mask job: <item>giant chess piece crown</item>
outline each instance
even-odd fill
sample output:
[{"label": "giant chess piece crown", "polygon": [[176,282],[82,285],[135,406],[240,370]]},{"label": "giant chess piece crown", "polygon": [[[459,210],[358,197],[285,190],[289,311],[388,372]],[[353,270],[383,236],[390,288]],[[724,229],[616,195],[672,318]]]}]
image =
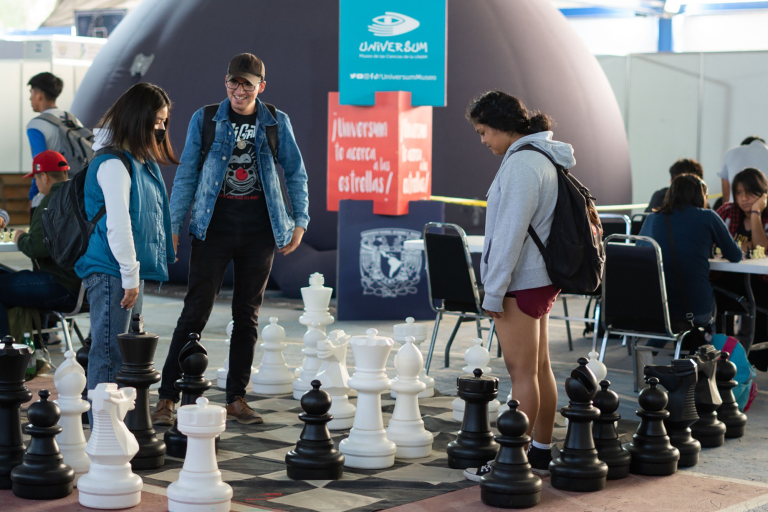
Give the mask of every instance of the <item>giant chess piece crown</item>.
[{"label": "giant chess piece crown", "polygon": [[671,443],[680,453],[679,467],[690,467],[698,463],[701,444],[691,436],[691,425],[699,419],[696,409],[694,395],[697,382],[697,373],[696,362],[691,359],[675,359],[669,366],[649,365],[644,366],[644,374],[647,378],[654,377],[658,379],[660,385],[664,387],[668,393],[668,403],[665,409],[671,414],[663,421]]},{"label": "giant chess piece crown", "polygon": [[22,434],[20,408],[21,404],[30,400],[32,395],[25,385],[25,374],[27,366],[32,355],[29,348],[25,345],[14,343],[13,336],[5,336],[0,347],[0,489],[11,489],[12,483],[10,478],[11,472],[15,467],[22,463],[25,450]]},{"label": "giant chess piece crown", "polygon": [[154,367],[154,356],[159,338],[157,334],[150,333],[143,331],[143,319],[141,314],[133,314],[128,332],[117,336],[123,363],[115,379],[121,387],[132,387],[136,389],[136,401],[134,409],[128,412],[125,418],[125,424],[134,435],[139,445],[139,451],[131,461],[133,470],[156,469],[165,465],[166,445],[162,440],[158,439],[150,417],[149,387],[161,381],[161,374]]},{"label": "giant chess piece crown", "polygon": [[197,397],[195,404],[183,405],[178,412],[178,426],[187,439],[187,452],[183,467],[176,482],[171,483],[167,489],[168,509],[175,512],[203,511],[208,512],[229,512],[231,508],[232,488],[222,480],[222,475],[218,468],[215,453],[215,441],[226,429],[226,412],[223,407],[209,404],[208,399],[204,397]]},{"label": "giant chess piece crown", "polygon": [[[420,344],[426,340],[427,336],[427,328],[426,324],[416,323],[413,317],[407,317],[405,323],[395,325],[393,340],[399,343],[405,343],[408,336],[413,337],[416,348],[420,350]],[[419,380],[425,384],[425,389],[419,393],[418,398],[425,398],[434,396],[434,389],[435,383],[434,379],[427,374],[423,364],[419,374]],[[399,377],[395,377],[392,381],[392,389],[389,394],[394,398],[398,397],[395,388],[395,384]]]},{"label": "giant chess piece crown", "polygon": [[317,343],[326,338],[325,332],[321,330],[319,322],[313,322],[303,337],[303,341],[305,348],[301,350],[305,357],[304,361],[301,367],[297,369],[298,376],[293,382],[293,399],[301,400],[302,395],[312,389],[311,383],[316,377],[318,372],[323,362],[317,357]]},{"label": "giant chess piece crown", "polygon": [[734,396],[733,390],[738,384],[734,379],[737,373],[737,368],[735,364],[729,360],[730,353],[723,351],[720,358],[717,363],[716,376],[716,384],[722,400],[722,404],[717,411],[717,417],[726,427],[725,438],[738,438],[744,436],[747,420],[747,415],[739,411],[738,405]]},{"label": "giant chess piece crown", "polygon": [[410,459],[429,457],[432,452],[433,434],[425,429],[419,407],[418,396],[425,388],[425,384],[418,379],[419,372],[423,367],[423,357],[412,336],[408,336],[404,345],[399,349],[395,359],[395,364],[398,374],[398,380],[392,382],[392,388],[398,392],[395,407],[387,429],[387,438],[394,442],[397,447],[396,457]]},{"label": "giant chess piece crown", "polygon": [[593,404],[600,412],[600,416],[594,420],[592,435],[599,459],[607,464],[608,468],[607,480],[616,480],[628,477],[631,458],[630,452],[623,448],[616,429],[616,424],[622,417],[616,412],[619,406],[619,396],[609,388],[610,384],[609,380],[601,380],[600,385],[601,389],[594,397]]},{"label": "giant chess piece crown", "polygon": [[287,365],[282,352],[288,347],[284,342],[286,337],[284,328],[278,324],[278,317],[269,317],[270,324],[263,329],[261,338],[265,341],[259,345],[265,349],[262,361],[257,370],[251,377],[253,392],[257,394],[271,396],[292,393],[295,374]]},{"label": "giant chess piece crown", "polygon": [[65,464],[73,468],[75,476],[74,485],[76,486],[80,477],[88,472],[91,462],[85,451],[86,445],[81,419],[83,414],[89,410],[90,404],[82,398],[82,391],[86,385],[86,378],[84,370],[75,359],[75,353],[70,350],[65,353],[65,360],[55,372],[54,381],[58,394],[58,398],[55,402],[60,407],[61,415],[59,423],[63,430],[55,437]]},{"label": "giant chess piece crown", "polygon": [[657,387],[659,381],[654,376],[646,380],[650,387],[643,389],[640,393],[638,400],[641,409],[636,413],[642,419],[633,438],[633,440],[625,446],[632,456],[630,467],[630,472],[634,474],[652,476],[667,476],[676,473],[680,455],[678,449],[672,446],[666,432],[663,422],[670,414],[665,408],[668,402],[667,394],[661,389]]},{"label": "giant chess piece crown", "polygon": [[529,420],[523,412],[517,410],[520,403],[516,400],[510,400],[506,409],[498,418],[497,427],[502,435],[494,437],[500,447],[492,466],[492,471],[481,478],[481,500],[487,505],[499,508],[528,508],[537,505],[541,498],[542,483],[540,478],[532,473],[524,447],[530,442],[530,437],[526,433],[529,426]]},{"label": "giant chess piece crown", "polygon": [[[472,374],[475,369],[481,369],[483,373],[486,377],[490,376],[492,369],[488,366],[491,357],[488,349],[483,346],[483,341],[480,337],[473,339],[473,346],[466,350],[464,357],[466,365],[461,370],[466,374]],[[452,401],[453,419],[460,422],[462,421],[465,409],[465,404],[461,397],[457,397]],[[494,423],[499,413],[500,402],[494,398],[488,404],[488,415],[490,423]]]},{"label": "giant chess piece crown", "polygon": [[309,327],[314,321],[319,324],[318,329],[325,331],[326,326],[332,324],[335,320],[333,316],[329,314],[329,303],[333,292],[332,288],[324,286],[324,276],[317,272],[310,275],[309,282],[310,286],[301,288],[302,297],[305,307],[305,313],[300,316],[299,321],[302,325]]},{"label": "giant chess piece crown", "polygon": [[324,361],[316,377],[322,384],[323,389],[330,394],[332,401],[330,412],[334,417],[328,424],[329,430],[346,430],[353,426],[356,410],[355,406],[349,402],[348,394],[350,390],[349,383],[349,376],[346,364],[347,353],[350,337],[342,330],[334,330],[327,335],[326,339],[318,341],[318,358]]},{"label": "giant chess piece crown", "polygon": [[717,410],[722,402],[716,383],[716,374],[717,362],[721,353],[711,345],[703,345],[698,348],[696,354],[688,357],[696,361],[698,378],[695,390],[695,404],[699,419],[691,427],[693,437],[699,441],[702,447],[717,447],[723,444],[726,431],[726,427],[717,417]]},{"label": "giant chess piece crown", "polygon": [[100,509],[119,509],[132,507],[140,504],[143,485],[142,479],[131,471],[130,461],[139,450],[139,446],[134,435],[129,431],[123,420],[128,411],[134,408],[136,390],[130,387],[118,389],[115,383],[101,383],[87,394],[92,403],[93,429],[85,450],[92,462],[88,473],[80,478],[78,483],[79,503],[85,507]]},{"label": "giant chess piece crown", "polygon": [[609,467],[599,459],[592,435],[592,424],[600,415],[600,411],[591,404],[597,392],[598,384],[594,375],[587,367],[587,358],[578,358],[579,366],[572,370],[571,375],[565,382],[565,389],[569,399],[569,405],[561,409],[561,413],[568,421],[565,444],[559,455],[550,464],[551,485],[555,488],[568,491],[583,491],[587,492],[602,490],[605,486]]},{"label": "giant chess piece crown", "polygon": [[482,466],[495,457],[499,447],[490,430],[490,422],[488,416],[488,404],[498,396],[498,378],[485,376],[480,368],[476,368],[472,375],[465,375],[457,378],[458,395],[464,401],[466,405],[461,428],[456,439],[447,445],[448,463],[449,467],[456,469],[463,469]]},{"label": "giant chess piece crown", "polygon": [[[195,404],[197,399],[206,391],[211,388],[212,383],[204,377],[208,362],[207,351],[200,343],[200,336],[195,333],[190,333],[188,342],[181,351],[178,358],[182,377],[175,382],[176,387],[181,393],[181,406]],[[173,427],[164,433],[164,438],[168,455],[179,458],[184,458],[187,450],[187,436],[178,430],[178,417]]]},{"label": "giant chess piece crown", "polygon": [[56,403],[48,400],[50,393],[44,389],[38,392],[40,399],[29,407],[27,414],[30,424],[25,427],[24,431],[32,437],[22,463],[13,469],[11,476],[13,494],[26,499],[59,499],[67,496],[73,492],[75,474],[71,467],[65,464],[54,437],[63,430],[57,423],[60,416],[60,410]]},{"label": "giant chess piece crown", "polygon": [[381,393],[389,389],[391,382],[385,371],[387,359],[394,343],[391,338],[377,336],[377,329],[368,329],[365,336],[353,336],[349,342],[353,350],[356,367],[354,375],[349,381],[350,387],[358,391],[357,410],[349,437],[341,441],[339,449],[345,456],[345,466],[366,469],[381,469],[393,466],[397,448],[395,444],[387,438],[383,423],[381,404]]},{"label": "giant chess piece crown", "polygon": [[301,405],[304,412],[299,415],[299,419],[305,424],[295,449],[289,452],[285,458],[288,477],[295,480],[338,480],[342,478],[343,472],[344,456],[334,446],[327,424],[333,417],[328,412],[331,406],[331,396],[326,392],[320,389],[321,384],[320,380],[312,380],[312,389],[303,395],[301,399]]}]

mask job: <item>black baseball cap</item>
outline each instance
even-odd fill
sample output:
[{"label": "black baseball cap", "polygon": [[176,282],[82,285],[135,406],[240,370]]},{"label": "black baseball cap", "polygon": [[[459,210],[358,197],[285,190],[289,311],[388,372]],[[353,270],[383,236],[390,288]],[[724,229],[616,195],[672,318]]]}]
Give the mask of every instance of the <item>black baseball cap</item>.
[{"label": "black baseball cap", "polygon": [[262,61],[254,55],[249,53],[241,53],[233,58],[229,64],[227,73],[229,77],[238,77],[243,78],[255,85],[264,79],[264,67]]}]

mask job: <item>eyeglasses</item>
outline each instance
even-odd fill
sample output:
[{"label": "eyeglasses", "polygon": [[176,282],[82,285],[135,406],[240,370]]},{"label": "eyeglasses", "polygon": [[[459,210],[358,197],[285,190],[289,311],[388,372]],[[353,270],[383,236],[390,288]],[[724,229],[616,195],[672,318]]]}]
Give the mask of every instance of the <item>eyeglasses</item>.
[{"label": "eyeglasses", "polygon": [[[256,85],[252,84],[249,82],[239,82],[235,79],[230,79],[226,81],[226,85],[228,89],[236,91],[242,85],[243,90],[247,92],[251,92],[255,90]],[[260,83],[264,80],[262,79],[258,82]]]}]

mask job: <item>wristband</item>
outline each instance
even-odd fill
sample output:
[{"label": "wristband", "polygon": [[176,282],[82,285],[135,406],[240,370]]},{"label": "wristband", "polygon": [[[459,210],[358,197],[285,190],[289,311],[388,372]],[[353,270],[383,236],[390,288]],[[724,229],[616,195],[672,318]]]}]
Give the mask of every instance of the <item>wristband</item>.
[{"label": "wristband", "polygon": [[757,214],[761,216],[762,216],[762,212],[755,210],[751,210],[751,214]]}]

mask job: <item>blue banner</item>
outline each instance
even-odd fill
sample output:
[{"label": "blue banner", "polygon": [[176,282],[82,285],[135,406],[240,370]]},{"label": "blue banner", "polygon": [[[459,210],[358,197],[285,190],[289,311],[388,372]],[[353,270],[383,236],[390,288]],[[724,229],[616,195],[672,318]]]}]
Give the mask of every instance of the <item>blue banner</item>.
[{"label": "blue banner", "polygon": [[447,0],[340,0],[339,75],[340,103],[346,105],[375,105],[375,91],[411,91],[413,106],[446,106],[446,94]]}]

